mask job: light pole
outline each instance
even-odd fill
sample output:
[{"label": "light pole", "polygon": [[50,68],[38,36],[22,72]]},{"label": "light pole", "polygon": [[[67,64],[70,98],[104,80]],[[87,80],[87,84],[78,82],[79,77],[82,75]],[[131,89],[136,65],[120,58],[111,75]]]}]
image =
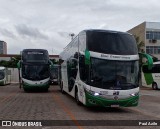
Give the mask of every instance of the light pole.
[{"label": "light pole", "polygon": [[70,33],[69,35],[71,36],[71,39],[72,41],[75,35],[74,33]]}]

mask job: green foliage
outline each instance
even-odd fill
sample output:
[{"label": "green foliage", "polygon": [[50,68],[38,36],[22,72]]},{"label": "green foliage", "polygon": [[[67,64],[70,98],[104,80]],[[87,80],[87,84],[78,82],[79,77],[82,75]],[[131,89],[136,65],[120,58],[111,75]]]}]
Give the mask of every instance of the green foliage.
[{"label": "green foliage", "polygon": [[53,64],[58,64],[59,62],[54,59],[50,59],[50,62],[51,60]]},{"label": "green foliage", "polygon": [[0,66],[8,67],[13,68],[17,68],[17,64],[21,58],[21,56],[19,54],[18,56],[11,58],[12,59],[8,61],[2,60],[0,62]]},{"label": "green foliage", "polygon": [[143,52],[145,51],[141,48],[145,46],[144,42],[142,40],[141,42],[139,36],[135,35],[134,36],[137,44],[138,52]]},{"label": "green foliage", "polygon": [[[11,58],[12,59],[8,61],[2,60],[0,62],[0,66],[8,67],[13,68],[17,68],[17,64],[19,61],[20,59],[21,61],[21,56],[19,55],[16,56]],[[50,59],[53,63],[54,64],[58,64],[59,62],[54,59]]]},{"label": "green foliage", "polygon": [[[134,35],[137,45],[138,49],[138,52],[143,53],[144,53],[144,50],[141,48],[145,46],[144,42],[139,40],[141,39],[136,35]],[[158,58],[150,54],[148,54],[152,57],[153,61],[154,62],[158,61]],[[141,59],[140,58],[141,61],[139,62],[142,62],[142,57],[140,57]]]}]

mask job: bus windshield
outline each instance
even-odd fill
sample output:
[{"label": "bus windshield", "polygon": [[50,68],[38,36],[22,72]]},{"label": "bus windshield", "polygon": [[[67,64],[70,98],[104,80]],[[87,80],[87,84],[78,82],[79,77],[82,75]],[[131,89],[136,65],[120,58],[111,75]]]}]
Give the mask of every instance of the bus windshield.
[{"label": "bus windshield", "polygon": [[49,72],[50,74],[49,69],[49,64],[37,65],[33,64],[35,65],[27,64],[23,64],[22,67],[22,77],[29,80],[33,80],[36,81],[45,79],[49,77],[50,76]]},{"label": "bus windshield", "polygon": [[91,58],[91,85],[95,87],[104,89],[108,89],[115,90],[113,89],[120,90],[125,90],[132,89],[138,87],[138,72],[139,70],[138,61],[118,61],[104,60],[95,58]]},{"label": "bus windshield", "polygon": [[4,71],[5,70],[0,70],[0,79],[4,79],[5,76]]},{"label": "bus windshield", "polygon": [[53,66],[55,67],[51,68],[51,76],[53,79],[57,79],[58,77],[58,66]]},{"label": "bus windshield", "polygon": [[91,51],[102,53],[108,54],[121,55],[137,55],[138,51],[137,50],[136,42],[133,36],[129,34],[123,33],[104,32],[103,31],[101,32],[88,32],[87,41],[88,46],[88,50]]}]

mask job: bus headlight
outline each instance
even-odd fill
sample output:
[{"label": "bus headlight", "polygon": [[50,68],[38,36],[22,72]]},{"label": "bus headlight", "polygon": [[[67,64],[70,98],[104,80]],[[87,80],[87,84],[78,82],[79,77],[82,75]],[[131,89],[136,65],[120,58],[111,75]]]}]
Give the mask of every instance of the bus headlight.
[{"label": "bus headlight", "polygon": [[90,93],[90,94],[95,96],[99,96],[100,94],[94,91],[90,90],[86,88],[85,89],[86,91]]},{"label": "bus headlight", "polygon": [[99,93],[96,93],[95,91],[94,96],[99,96]]},{"label": "bus headlight", "polygon": [[139,92],[134,93],[130,94],[130,96],[138,96],[139,94]]}]

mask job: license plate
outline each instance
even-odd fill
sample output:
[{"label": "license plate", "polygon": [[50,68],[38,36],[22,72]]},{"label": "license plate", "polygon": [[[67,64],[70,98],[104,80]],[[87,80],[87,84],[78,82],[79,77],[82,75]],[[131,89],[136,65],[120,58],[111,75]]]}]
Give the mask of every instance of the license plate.
[{"label": "license plate", "polygon": [[119,107],[119,105],[111,105],[111,107]]}]

